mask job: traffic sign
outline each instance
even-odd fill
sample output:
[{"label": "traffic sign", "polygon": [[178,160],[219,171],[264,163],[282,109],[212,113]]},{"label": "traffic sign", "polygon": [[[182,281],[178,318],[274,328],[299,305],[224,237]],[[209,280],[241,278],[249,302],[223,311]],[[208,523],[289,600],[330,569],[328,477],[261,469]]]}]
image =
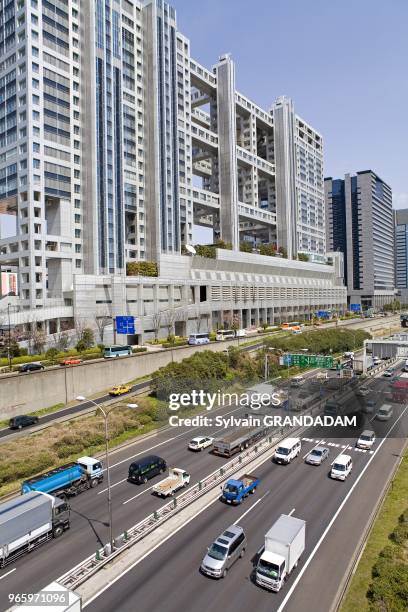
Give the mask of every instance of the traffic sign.
[{"label": "traffic sign", "polygon": [[135,321],[133,316],[116,316],[116,331],[118,334],[133,335],[135,334]]},{"label": "traffic sign", "polygon": [[317,355],[309,355],[302,353],[304,354],[286,354],[281,357],[280,361],[280,365],[291,366],[308,367],[327,368],[331,368],[333,365],[333,356]]},{"label": "traffic sign", "polygon": [[361,311],[361,304],[357,303],[353,304],[350,304],[350,310],[354,312],[358,312]]}]

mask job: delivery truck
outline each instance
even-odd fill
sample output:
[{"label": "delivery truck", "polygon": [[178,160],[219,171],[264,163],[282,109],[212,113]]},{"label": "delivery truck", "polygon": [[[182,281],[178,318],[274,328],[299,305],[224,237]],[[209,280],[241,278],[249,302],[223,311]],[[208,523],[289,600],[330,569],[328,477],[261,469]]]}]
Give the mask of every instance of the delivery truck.
[{"label": "delivery truck", "polygon": [[256,569],[256,583],[261,586],[273,591],[278,592],[289,575],[298,564],[300,558],[305,548],[305,535],[306,521],[291,516],[282,514],[265,535],[265,544],[264,549],[258,561]]},{"label": "delivery truck", "polygon": [[0,568],[12,562],[19,557],[51,539],[61,536],[70,526],[70,510],[67,502],[43,492],[33,491],[0,504]]},{"label": "delivery truck", "polygon": [[265,427],[243,427],[226,434],[221,437],[214,440],[213,447],[213,453],[216,454],[229,457],[236,453],[241,452],[260,439],[267,435],[269,429]]},{"label": "delivery truck", "polygon": [[169,471],[169,476],[155,485],[154,485],[152,489],[152,493],[162,497],[166,497],[174,494],[178,490],[189,485],[190,479],[190,474],[184,470],[179,468],[171,468]]},{"label": "delivery truck", "polygon": [[237,505],[241,503],[249,494],[255,493],[256,489],[260,482],[260,479],[256,476],[248,474],[244,474],[237,479],[229,479],[224,485],[222,492],[221,500],[227,503]]},{"label": "delivery truck", "polygon": [[51,494],[58,497],[74,496],[90,488],[93,488],[103,481],[103,471],[101,462],[91,457],[84,456],[80,458],[75,462],[64,465],[32,478],[24,481],[21,486],[22,495],[31,491],[39,491]]}]

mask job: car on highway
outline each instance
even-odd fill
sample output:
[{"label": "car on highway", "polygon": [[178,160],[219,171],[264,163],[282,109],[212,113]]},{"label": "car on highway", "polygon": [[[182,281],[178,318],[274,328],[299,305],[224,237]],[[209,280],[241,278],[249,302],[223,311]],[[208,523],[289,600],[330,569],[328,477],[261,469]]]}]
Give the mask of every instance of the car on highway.
[{"label": "car on highway", "polygon": [[207,553],[204,557],[200,567],[202,573],[215,578],[225,578],[232,565],[240,558],[244,556],[247,543],[246,537],[243,529],[239,526],[234,524],[227,528],[213,543],[208,549]]},{"label": "car on highway", "polygon": [[356,443],[357,448],[365,450],[367,450],[371,449],[375,441],[375,435],[373,431],[369,430],[364,430],[366,431],[363,431]]},{"label": "car on highway", "polygon": [[367,387],[363,386],[356,391],[356,395],[362,397],[369,395],[370,391],[371,390]]},{"label": "car on highway", "polygon": [[128,479],[130,482],[134,482],[138,484],[147,483],[147,480],[152,478],[166,471],[167,467],[166,461],[161,457],[154,455],[149,455],[136,460],[130,464],[128,474]]},{"label": "car on highway", "polygon": [[385,421],[389,420],[392,416],[393,412],[393,410],[392,406],[388,404],[385,404],[381,406],[376,415],[376,419],[381,421]]},{"label": "car on highway", "polygon": [[395,369],[396,368],[388,368],[383,372],[383,376],[386,377],[392,377],[394,375]]},{"label": "car on highway", "polygon": [[121,385],[117,385],[111,388],[109,392],[109,395],[114,396],[119,396],[128,393],[131,389],[131,385],[127,385],[123,384]]},{"label": "car on highway", "polygon": [[376,405],[376,401],[374,400],[366,400],[363,407],[363,412],[367,414],[372,414],[374,411]]},{"label": "car on highway", "polygon": [[187,448],[193,451],[201,451],[206,448],[210,446],[212,446],[214,439],[213,437],[209,437],[199,436],[194,438],[190,441]]},{"label": "car on highway", "polygon": [[334,479],[345,481],[347,477],[352,471],[352,459],[349,455],[345,454],[341,454],[334,460],[331,466],[330,477]]},{"label": "car on highway", "polygon": [[40,363],[35,362],[31,362],[31,363],[22,364],[19,369],[19,373],[29,373],[35,371],[40,371],[45,369],[44,365]]},{"label": "car on highway", "polygon": [[276,449],[273,458],[274,462],[280,464],[288,464],[301,453],[301,442],[299,438],[287,438],[280,443]]},{"label": "car on highway", "polygon": [[298,375],[300,376],[294,376],[290,381],[290,387],[297,388],[301,386],[307,382],[307,379],[302,376]]},{"label": "car on highway", "polygon": [[69,356],[65,358],[64,358],[60,361],[60,365],[63,366],[76,365],[82,363],[82,359],[80,357],[76,356]]},{"label": "car on highway", "polygon": [[318,446],[311,450],[311,451],[306,457],[305,462],[311,465],[321,465],[323,461],[325,461],[329,456],[330,452],[328,448],[322,446]]},{"label": "car on highway", "polygon": [[32,415],[17,415],[19,416],[12,417],[9,421],[9,428],[13,430],[16,429],[21,429],[25,427],[37,424],[39,421],[39,417]]}]

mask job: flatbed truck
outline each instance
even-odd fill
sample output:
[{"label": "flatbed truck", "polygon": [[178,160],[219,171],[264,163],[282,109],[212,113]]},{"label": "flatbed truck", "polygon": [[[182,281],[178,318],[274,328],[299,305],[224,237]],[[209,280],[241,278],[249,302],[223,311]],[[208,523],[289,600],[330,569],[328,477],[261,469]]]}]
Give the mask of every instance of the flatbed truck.
[{"label": "flatbed truck", "polygon": [[170,475],[152,487],[152,493],[162,497],[167,497],[171,495],[174,495],[176,491],[184,487],[188,486],[190,479],[190,474],[184,470],[179,468],[172,468],[169,470],[169,474]]},{"label": "flatbed truck", "polygon": [[237,479],[229,479],[224,485],[221,498],[224,502],[235,505],[239,504],[250,494],[255,493],[256,489],[260,482],[260,480],[257,476],[249,474],[244,474]]},{"label": "flatbed truck", "polygon": [[260,439],[267,435],[268,428],[264,427],[242,427],[214,440],[213,447],[213,453],[221,456],[225,456],[229,457],[236,453],[241,452]]}]

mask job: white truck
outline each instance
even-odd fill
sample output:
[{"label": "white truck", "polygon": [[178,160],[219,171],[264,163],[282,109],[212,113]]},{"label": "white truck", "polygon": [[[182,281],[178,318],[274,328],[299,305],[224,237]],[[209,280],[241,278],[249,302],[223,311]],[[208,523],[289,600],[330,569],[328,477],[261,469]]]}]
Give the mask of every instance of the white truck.
[{"label": "white truck", "polygon": [[273,591],[278,592],[293,569],[297,566],[299,559],[305,548],[305,531],[306,525],[305,521],[291,516],[282,514],[265,535],[265,545],[264,550],[258,561],[256,569],[256,583],[261,586]]},{"label": "white truck", "polygon": [[70,510],[67,502],[43,492],[33,491],[0,504],[0,568],[51,539],[61,536],[70,526]]},{"label": "white truck", "polygon": [[162,497],[166,497],[174,494],[178,490],[189,485],[190,479],[190,474],[184,470],[179,468],[172,468],[169,470],[169,474],[170,475],[152,487],[152,493]]}]

